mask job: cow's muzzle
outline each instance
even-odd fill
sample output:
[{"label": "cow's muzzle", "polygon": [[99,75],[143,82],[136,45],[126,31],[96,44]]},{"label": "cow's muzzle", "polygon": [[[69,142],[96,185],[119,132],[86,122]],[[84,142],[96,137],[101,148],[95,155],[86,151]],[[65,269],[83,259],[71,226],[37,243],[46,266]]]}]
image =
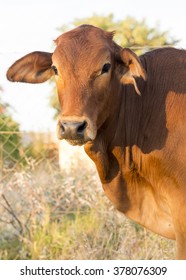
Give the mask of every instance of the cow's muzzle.
[{"label": "cow's muzzle", "polygon": [[93,128],[90,124],[89,119],[88,121],[85,119],[80,118],[74,119],[73,117],[72,121],[70,118],[62,118],[58,123],[58,138],[67,140],[70,144],[75,145],[82,145],[86,143],[86,142],[94,139],[96,135]]}]

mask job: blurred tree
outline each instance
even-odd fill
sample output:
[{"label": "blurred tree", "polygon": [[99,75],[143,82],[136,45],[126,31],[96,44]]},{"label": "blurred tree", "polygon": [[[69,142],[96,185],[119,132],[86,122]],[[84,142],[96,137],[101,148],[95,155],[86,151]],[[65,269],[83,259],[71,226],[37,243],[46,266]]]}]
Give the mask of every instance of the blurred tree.
[{"label": "blurred tree", "polygon": [[21,138],[19,134],[18,135],[19,129],[19,124],[13,120],[13,119],[8,111],[8,109],[9,105],[7,103],[3,103],[1,99],[0,100],[0,162],[3,166],[7,166],[10,167],[20,159],[20,150],[19,150],[21,143]]},{"label": "blurred tree", "polygon": [[68,25],[63,25],[59,30],[63,32],[82,24],[89,24],[97,26],[107,31],[115,31],[114,40],[120,45],[124,47],[128,47],[133,49],[139,55],[145,50],[162,46],[169,45],[173,45],[179,41],[171,38],[168,31],[161,31],[158,25],[152,28],[148,26],[145,19],[139,21],[131,17],[127,17],[123,20],[114,20],[113,14],[106,16],[102,16],[94,15],[90,17],[81,19],[75,19],[72,24]]},{"label": "blurred tree", "polygon": [[[102,16],[94,15],[90,17],[81,19],[75,19],[72,23],[68,25],[64,25],[58,29],[62,32],[62,33],[82,24],[89,24],[97,26],[107,31],[115,31],[114,39],[120,46],[124,47],[128,47],[132,49],[137,55],[139,55],[149,50],[157,47],[170,45],[173,46],[180,40],[176,40],[170,36],[168,31],[161,32],[158,24],[154,27],[149,27],[145,19],[139,21],[131,17],[127,17],[123,20],[114,20],[113,14],[109,14],[108,16]],[[55,116],[56,117],[60,111],[58,101],[55,94],[52,94],[50,101],[50,105],[57,110]]]}]

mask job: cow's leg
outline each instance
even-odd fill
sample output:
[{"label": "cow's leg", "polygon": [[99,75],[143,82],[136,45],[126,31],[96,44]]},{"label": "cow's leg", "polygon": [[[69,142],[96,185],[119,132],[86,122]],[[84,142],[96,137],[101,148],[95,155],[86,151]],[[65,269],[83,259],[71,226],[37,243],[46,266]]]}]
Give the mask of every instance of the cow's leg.
[{"label": "cow's leg", "polygon": [[186,260],[186,233],[183,233],[185,234],[179,232],[179,233],[176,234],[176,246],[177,244],[176,253],[176,258],[180,260]]},{"label": "cow's leg", "polygon": [[[175,207],[174,210],[174,223],[176,239],[176,255],[177,259],[184,260],[186,260],[186,210],[184,206],[184,204],[180,203],[180,205],[183,207],[177,207],[178,209],[177,213]],[[176,202],[174,206],[178,205]],[[180,201],[181,202],[181,198]],[[175,215],[176,213],[176,217]]]},{"label": "cow's leg", "polygon": [[186,260],[186,189],[182,187],[175,186],[169,193],[168,200],[170,206],[171,214],[172,212],[172,217],[174,228],[176,240],[176,258],[182,260]]}]

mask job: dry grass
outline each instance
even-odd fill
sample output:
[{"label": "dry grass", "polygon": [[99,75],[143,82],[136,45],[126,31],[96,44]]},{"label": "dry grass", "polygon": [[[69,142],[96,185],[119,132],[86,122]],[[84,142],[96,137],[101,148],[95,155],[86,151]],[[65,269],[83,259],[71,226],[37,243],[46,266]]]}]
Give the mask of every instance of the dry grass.
[{"label": "dry grass", "polygon": [[76,165],[73,163],[68,169],[61,172],[55,162],[50,160],[40,161],[30,160],[27,166],[22,170],[10,172],[3,181],[0,186],[0,259],[100,259],[174,259],[175,245],[173,241],[168,240],[149,232],[125,218],[122,214],[115,210],[105,196],[95,170],[92,166],[81,160],[81,153]]}]

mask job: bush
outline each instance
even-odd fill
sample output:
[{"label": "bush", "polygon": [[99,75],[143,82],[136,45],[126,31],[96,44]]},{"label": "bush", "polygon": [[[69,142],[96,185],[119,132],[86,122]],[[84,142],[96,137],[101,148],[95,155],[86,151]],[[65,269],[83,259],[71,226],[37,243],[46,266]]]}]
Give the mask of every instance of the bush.
[{"label": "bush", "polygon": [[98,177],[94,169],[90,168],[79,158],[78,164],[65,171],[61,172],[53,163],[43,161],[38,164],[34,159],[26,169],[18,172],[14,172],[10,179],[8,184],[2,185],[2,196],[0,196],[0,259],[80,259],[85,260],[97,259],[101,260],[108,259],[170,259],[174,258],[175,245],[174,241],[169,240],[152,233],[124,217],[124,215],[115,210],[104,194]]}]

